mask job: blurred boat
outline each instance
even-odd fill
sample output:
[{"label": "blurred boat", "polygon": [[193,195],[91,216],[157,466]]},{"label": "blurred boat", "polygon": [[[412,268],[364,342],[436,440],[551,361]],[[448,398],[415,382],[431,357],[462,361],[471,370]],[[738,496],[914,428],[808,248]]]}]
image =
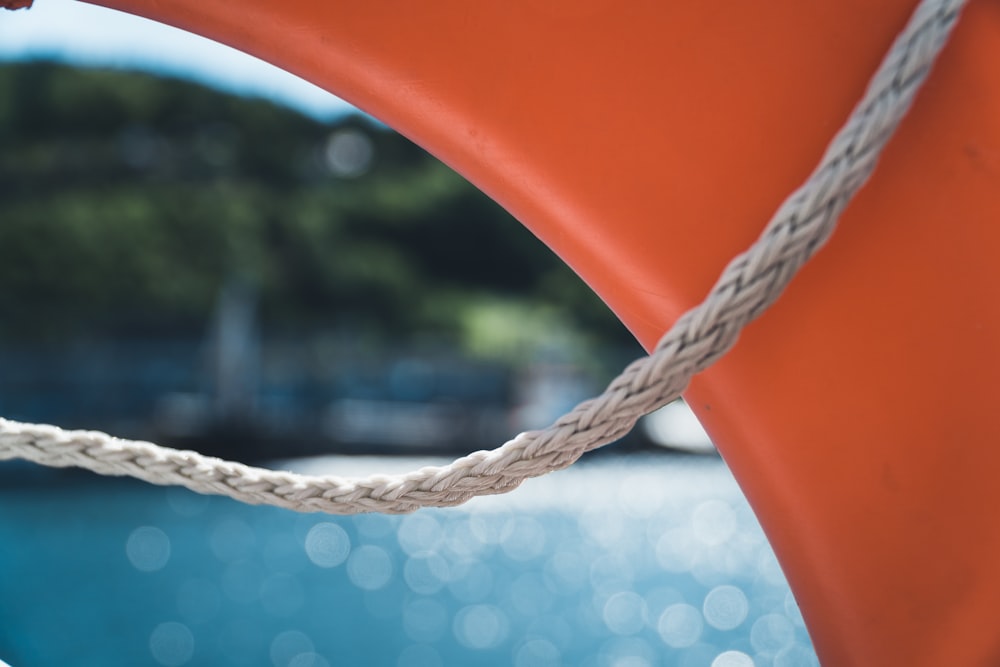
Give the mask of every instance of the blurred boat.
[{"label": "blurred boat", "polygon": [[696,416],[683,400],[677,400],[649,414],[640,421],[640,427],[645,436],[654,444],[669,450],[693,454],[705,455],[718,454],[710,437]]}]

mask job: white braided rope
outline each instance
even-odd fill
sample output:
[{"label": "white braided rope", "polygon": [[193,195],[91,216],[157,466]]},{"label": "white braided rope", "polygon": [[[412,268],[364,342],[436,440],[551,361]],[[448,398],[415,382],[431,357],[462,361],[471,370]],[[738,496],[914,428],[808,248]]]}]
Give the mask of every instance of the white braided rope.
[{"label": "white braided rope", "polygon": [[272,505],[297,510],[344,514],[366,512],[406,513],[425,506],[457,505],[474,496],[507,492],[527,479],[569,466],[587,451],[616,440],[631,429],[638,418],[677,398],[695,373],[708,367],[734,345],[741,329],[777,299],[796,272],[829,237],[842,210],[871,173],[881,151],[911,103],[955,23],[965,0],[923,0],[877,71],[857,108],[832,142],[810,179],[784,202],[754,245],[728,265],[703,303],[684,314],[664,336],[651,356],[633,362],[596,398],[585,401],[544,430],[522,433],[495,450],[475,452],[443,467],[427,467],[407,474],[353,479],[330,476],[306,476],[258,468],[146,443],[122,440],[97,432],[73,431],[0,419],[0,459],[22,458],[53,467],[78,466],[106,475],[128,475],[156,484],[184,486],[199,492],[223,495],[248,503]]}]

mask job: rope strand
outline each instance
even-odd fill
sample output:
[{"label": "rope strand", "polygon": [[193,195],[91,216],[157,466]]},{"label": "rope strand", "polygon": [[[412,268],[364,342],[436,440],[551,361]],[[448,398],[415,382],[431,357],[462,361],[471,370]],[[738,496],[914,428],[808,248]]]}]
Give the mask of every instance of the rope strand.
[{"label": "rope strand", "polygon": [[956,22],[965,0],[923,0],[883,61],[850,118],[831,143],[811,177],[782,204],[755,244],[729,263],[703,303],[684,314],[663,337],[651,355],[630,364],[599,397],[585,401],[544,430],[521,433],[497,449],[472,453],[442,467],[428,467],[405,474],[351,479],[334,476],[306,476],[254,467],[142,442],[122,440],[94,431],[73,431],[0,419],[0,459],[22,458],[50,466],[79,466],[105,475],[128,475],[156,484],[184,486],[199,492],[223,495],[252,504],[266,504],[295,510],[347,514],[364,512],[407,513],[426,506],[455,506],[474,496],[507,492],[526,479],[567,467],[586,452],[620,438],[643,416],[679,397],[694,374],[708,367],[735,345],[739,332],[777,299],[798,270],[829,238],[842,211],[873,170],[878,157],[909,107]]}]

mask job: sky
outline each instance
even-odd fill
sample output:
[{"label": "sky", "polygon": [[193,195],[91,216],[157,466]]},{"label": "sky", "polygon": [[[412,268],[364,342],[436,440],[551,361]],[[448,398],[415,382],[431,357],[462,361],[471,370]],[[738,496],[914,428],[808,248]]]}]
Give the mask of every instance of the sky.
[{"label": "sky", "polygon": [[35,0],[34,7],[28,10],[0,11],[0,62],[41,59],[83,66],[135,69],[192,80],[235,94],[271,99],[323,121],[354,108],[329,93],[297,77],[244,53],[183,31],[131,15],[73,0]]}]

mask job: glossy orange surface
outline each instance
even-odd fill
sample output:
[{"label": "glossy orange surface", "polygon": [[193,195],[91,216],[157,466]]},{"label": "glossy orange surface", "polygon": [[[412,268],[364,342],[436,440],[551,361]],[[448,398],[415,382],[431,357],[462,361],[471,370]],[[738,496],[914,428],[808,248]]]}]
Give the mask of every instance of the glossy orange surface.
[{"label": "glossy orange surface", "polygon": [[[310,0],[101,0],[103,4],[173,24],[246,50],[328,88],[424,145],[504,205],[582,275],[648,348],[685,309],[700,301],[726,262],[755,238],[784,197],[806,178],[915,5],[913,0],[735,3],[587,0],[461,0],[329,2]],[[824,665],[1000,665],[994,606],[1000,597],[1000,527],[992,517],[1000,501],[1000,425],[993,402],[1000,366],[1000,41],[1000,2],[977,0],[969,6],[939,64],[872,179],[848,210],[833,240],[803,272],[776,306],[748,329],[734,352],[695,381],[688,395],[751,501],[789,577]]]}]

